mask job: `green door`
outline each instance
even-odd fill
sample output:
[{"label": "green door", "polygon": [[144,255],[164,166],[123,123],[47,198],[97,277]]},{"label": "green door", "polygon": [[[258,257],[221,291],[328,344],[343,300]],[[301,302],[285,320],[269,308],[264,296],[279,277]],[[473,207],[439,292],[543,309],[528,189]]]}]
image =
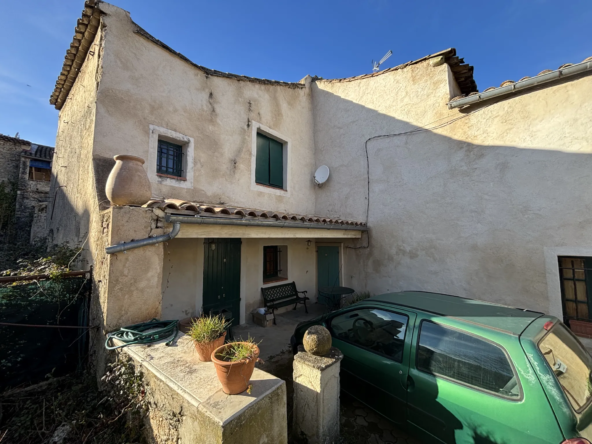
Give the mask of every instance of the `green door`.
[{"label": "green door", "polygon": [[361,307],[338,313],[328,323],[333,339],[333,345],[344,353],[340,376],[342,389],[361,402],[369,406],[396,423],[405,424],[407,409],[407,395],[406,384],[408,373],[413,328],[416,314],[399,309],[395,310],[370,307]]},{"label": "green door", "polygon": [[204,239],[203,310],[204,314],[224,314],[227,320],[232,320],[232,326],[240,324],[240,279],[241,239]]},{"label": "green door", "polygon": [[317,246],[317,274],[318,288],[340,286],[339,248],[338,246]]}]

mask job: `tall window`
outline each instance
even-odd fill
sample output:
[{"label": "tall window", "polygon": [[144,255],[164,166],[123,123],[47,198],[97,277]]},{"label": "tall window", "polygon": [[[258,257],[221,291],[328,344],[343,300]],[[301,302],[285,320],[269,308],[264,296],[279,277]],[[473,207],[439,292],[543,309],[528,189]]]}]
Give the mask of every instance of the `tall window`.
[{"label": "tall window", "polygon": [[283,144],[262,134],[257,133],[257,143],[256,164],[255,179],[256,183],[282,189],[284,188],[284,172],[283,149]]},{"label": "tall window", "polygon": [[169,176],[182,177],[183,175],[183,150],[182,146],[162,140],[158,140],[157,173]]},{"label": "tall window", "polygon": [[563,308],[565,321],[574,320],[581,320],[585,321],[592,320],[592,258],[580,257],[559,257],[559,264]]}]

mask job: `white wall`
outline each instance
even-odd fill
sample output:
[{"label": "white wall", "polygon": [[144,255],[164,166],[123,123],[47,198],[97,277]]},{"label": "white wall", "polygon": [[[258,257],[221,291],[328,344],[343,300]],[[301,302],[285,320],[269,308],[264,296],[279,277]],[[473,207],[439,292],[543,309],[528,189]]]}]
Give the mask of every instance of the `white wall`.
[{"label": "white wall", "polygon": [[[149,160],[150,125],[170,130],[192,139],[194,146],[194,162],[192,186],[179,182],[179,186],[170,186],[175,180],[153,178],[152,189],[154,195],[210,203],[224,202],[257,208],[305,214],[314,212],[314,190],[312,178],[314,171],[314,149],[312,107],[310,88],[303,85],[264,84],[206,75],[203,71],[134,32],[136,26],[125,11],[104,3],[100,6],[106,13],[105,49],[102,61],[103,67],[98,90],[94,156],[109,157],[122,153],[135,155]],[[290,140],[288,193],[273,193],[251,188],[251,164],[253,140],[253,122],[259,123]]]},{"label": "white wall", "polygon": [[375,293],[404,290],[423,290],[455,294],[549,312],[561,316],[559,289],[553,279],[547,284],[546,265],[545,251],[578,252],[592,247],[592,232],[589,228],[592,200],[588,184],[592,167],[592,103],[589,99],[592,77],[588,76],[539,89],[463,111],[446,109],[449,94],[447,65],[433,68],[427,62],[370,79],[344,83],[318,81],[313,89],[317,164],[326,163],[333,172],[329,182],[317,192],[316,212],[329,208],[330,214],[356,218],[365,218],[367,182],[364,143],[370,136],[406,132],[463,117],[441,129],[369,141],[370,174],[370,248],[345,251],[353,288],[366,288]]}]

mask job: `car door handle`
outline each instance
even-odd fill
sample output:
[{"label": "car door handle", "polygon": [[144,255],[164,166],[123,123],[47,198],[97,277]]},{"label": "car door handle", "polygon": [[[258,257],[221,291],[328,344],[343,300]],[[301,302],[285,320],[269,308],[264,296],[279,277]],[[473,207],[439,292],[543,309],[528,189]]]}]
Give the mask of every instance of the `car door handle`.
[{"label": "car door handle", "polygon": [[407,379],[407,386],[406,388],[408,392],[413,392],[415,389],[415,384],[414,379],[410,376],[408,374]]}]

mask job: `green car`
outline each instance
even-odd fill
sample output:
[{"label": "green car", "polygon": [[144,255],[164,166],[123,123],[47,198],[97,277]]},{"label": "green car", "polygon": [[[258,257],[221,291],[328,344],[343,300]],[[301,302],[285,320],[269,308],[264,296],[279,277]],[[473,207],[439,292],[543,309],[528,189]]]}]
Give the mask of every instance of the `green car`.
[{"label": "green car", "polygon": [[324,325],[331,332],[333,343],[345,355],[341,365],[341,389],[387,418],[407,428],[425,443],[518,444],[583,444],[592,442],[592,358],[576,337],[557,318],[536,312],[447,295],[421,292],[402,292],[377,296],[298,325],[292,338],[293,352],[297,351],[306,330],[313,325]]}]

